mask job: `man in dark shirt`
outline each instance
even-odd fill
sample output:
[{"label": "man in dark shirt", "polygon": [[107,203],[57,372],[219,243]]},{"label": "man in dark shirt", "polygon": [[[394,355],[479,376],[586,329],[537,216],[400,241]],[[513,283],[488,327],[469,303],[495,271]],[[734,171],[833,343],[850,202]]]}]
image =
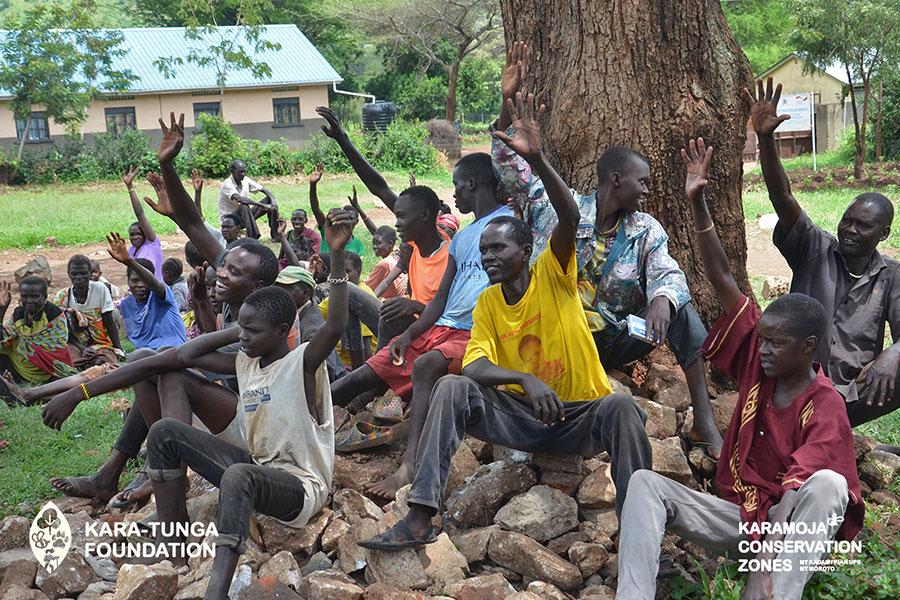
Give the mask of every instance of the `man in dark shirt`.
[{"label": "man in dark shirt", "polygon": [[[838,224],[836,237],[814,225],[792,194],[789,182],[780,161],[774,131],[788,116],[775,114],[782,88],[780,84],[773,90],[770,77],[764,90],[762,81],[758,82],[758,97],[745,90],[745,95],[751,104],[751,121],[759,139],[760,161],[768,193],[779,219],[773,234],[774,243],[787,261],[793,272],[791,291],[807,294],[820,301],[831,318],[831,323],[813,358],[822,364],[835,387],[846,400],[848,415],[854,427],[900,408],[900,389],[895,384],[900,368],[900,344],[896,344],[900,331],[900,262],[877,252],[877,244],[889,237],[894,208],[886,197],[877,193],[865,193],[856,197],[847,208]],[[883,350],[886,321],[890,324],[894,344]]]}]

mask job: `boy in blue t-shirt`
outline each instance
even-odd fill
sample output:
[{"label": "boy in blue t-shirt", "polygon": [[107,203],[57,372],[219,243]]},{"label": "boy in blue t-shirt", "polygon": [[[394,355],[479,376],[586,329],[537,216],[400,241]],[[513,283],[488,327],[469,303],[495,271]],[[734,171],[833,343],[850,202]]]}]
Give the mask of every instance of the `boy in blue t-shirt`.
[{"label": "boy in blue t-shirt", "polygon": [[106,238],[110,246],[108,251],[111,257],[126,266],[128,284],[131,295],[122,300],[119,307],[123,318],[127,335],[137,348],[149,348],[155,350],[163,346],[179,346],[187,341],[186,330],[172,290],[154,276],[151,263],[145,259],[131,257],[128,253],[125,241],[118,233],[112,233]]}]

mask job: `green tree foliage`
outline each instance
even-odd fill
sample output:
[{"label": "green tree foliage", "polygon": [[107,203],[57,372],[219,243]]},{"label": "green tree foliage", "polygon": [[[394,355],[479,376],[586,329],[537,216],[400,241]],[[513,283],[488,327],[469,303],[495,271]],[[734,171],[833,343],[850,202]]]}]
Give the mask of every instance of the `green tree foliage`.
[{"label": "green tree foliage", "polygon": [[[447,74],[444,117],[451,122],[456,119],[458,101],[457,90],[461,66],[465,58],[497,39],[502,25],[498,0],[330,0],[330,9],[341,15],[355,27],[378,40],[394,54],[415,54],[426,67],[435,66]],[[445,53],[449,44],[450,54]]]},{"label": "green tree foliage", "polygon": [[788,40],[793,26],[793,18],[783,0],[723,0],[721,5],[730,29],[739,45],[747,57],[754,74],[759,74],[776,63],[794,50]]},{"label": "green tree foliage", "polygon": [[853,111],[856,146],[856,160],[854,166],[854,176],[860,179],[866,155],[866,129],[873,82],[880,76],[884,67],[900,60],[900,0],[787,0],[787,6],[795,16],[795,25],[790,40],[804,58],[822,70],[837,61],[842,65],[851,81],[861,83],[863,88],[863,104],[860,116],[857,111],[855,94],[849,94]]},{"label": "green tree foliage", "polygon": [[[894,68],[883,74],[883,102],[882,109],[883,131],[883,158],[893,160],[900,160],[900,69]],[[870,136],[870,144],[874,143],[874,139]]]},{"label": "green tree foliage", "polygon": [[63,126],[74,136],[87,117],[87,110],[92,100],[101,97],[101,91],[120,91],[128,89],[132,72],[113,69],[113,60],[125,52],[120,46],[122,36],[118,32],[100,29],[95,25],[93,11],[87,1],[74,0],[69,6],[57,3],[34,6],[26,11],[22,18],[10,17],[5,24],[8,31],[0,46],[4,62],[0,67],[0,87],[12,96],[8,104],[16,119],[27,120],[15,160],[20,160],[31,121],[32,106],[42,105],[46,117]]},{"label": "green tree foliage", "polygon": [[217,84],[220,90],[220,116],[224,117],[225,108],[224,93],[229,72],[233,70],[249,70],[256,79],[271,76],[271,70],[266,62],[255,58],[256,53],[267,50],[279,50],[281,45],[264,39],[264,11],[274,9],[271,0],[236,0],[233,4],[225,6],[225,19],[233,25],[235,29],[224,29],[219,26],[223,15],[222,6],[215,0],[181,0],[179,10],[185,25],[185,36],[191,43],[186,56],[161,57],[152,63],[168,78],[177,76],[177,68],[187,62],[202,67],[213,67],[217,74]]}]

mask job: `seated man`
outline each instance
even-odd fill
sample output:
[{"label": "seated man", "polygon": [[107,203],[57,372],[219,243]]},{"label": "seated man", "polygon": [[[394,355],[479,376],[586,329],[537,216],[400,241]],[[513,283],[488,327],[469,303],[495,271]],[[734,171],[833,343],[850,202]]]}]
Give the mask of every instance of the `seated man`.
[{"label": "seated man", "polygon": [[[0,375],[9,372],[12,379],[19,382],[41,383],[53,378],[63,378],[76,373],[67,345],[69,336],[66,318],[58,307],[47,301],[47,282],[43,278],[31,275],[23,278],[19,284],[20,305],[15,308],[10,319],[3,325],[3,321],[12,298],[10,283],[0,281],[0,366]],[[0,383],[0,396],[7,400],[15,399],[4,383]]]},{"label": "seated man", "polygon": [[[189,523],[185,499],[187,483],[182,464],[186,464],[220,487],[217,550],[205,598],[225,598],[237,563],[249,536],[250,518],[255,511],[271,516],[294,528],[302,528],[322,507],[329,497],[334,459],[334,424],[328,384],[322,364],[343,332],[347,315],[346,282],[335,281],[331,291],[332,315],[308,343],[290,351],[286,338],[295,314],[293,301],[285,291],[272,287],[256,291],[247,298],[239,313],[240,331],[233,329],[198,338],[177,350],[178,359],[188,365],[202,366],[219,372],[235,371],[241,392],[236,406],[231,402],[206,409],[220,411],[236,420],[246,420],[247,432],[246,445],[236,445],[171,418],[155,422],[148,437],[148,471],[153,481],[159,519],[163,523]],[[347,212],[332,211],[325,232],[335,268],[343,272],[344,247],[350,237],[351,217]],[[241,345],[239,352],[211,351],[237,341],[240,335]],[[158,538],[159,543],[186,542],[181,537]],[[186,564],[186,555],[174,556],[175,562]]]},{"label": "seated man", "polygon": [[124,354],[122,350],[114,315],[115,308],[109,290],[101,283],[90,280],[91,266],[88,257],[77,253],[68,260],[67,272],[72,285],[62,289],[56,295],[53,302],[67,313],[69,331],[69,349],[75,367],[81,368],[103,363],[116,364]]},{"label": "seated man", "polygon": [[[821,304],[809,296],[792,293],[773,302],[760,317],[757,306],[741,293],[730,272],[728,259],[719,242],[703,195],[712,148],[705,149],[702,138],[681,153],[687,166],[686,193],[691,200],[703,263],[725,311],[705,341],[703,351],[710,361],[736,379],[740,396],[727,432],[716,478],[722,498],[695,491],[651,471],[639,471],[633,475],[620,522],[618,600],[654,598],[659,549],[665,529],[717,553],[731,552],[744,558],[754,558],[748,543],[762,541],[761,551],[755,554],[762,568],[750,572],[742,598],[799,599],[813,570],[800,566],[827,556],[831,552],[797,547],[829,542],[836,535],[851,541],[863,524],[864,508],[857,475],[853,437],[841,398],[820,366],[812,361],[827,327],[828,317]],[[787,523],[804,523],[807,527],[786,531]]]},{"label": "seated man", "polygon": [[[610,453],[618,514],[626,496],[632,471],[652,467],[651,447],[643,426],[647,416],[629,395],[611,395],[608,380],[598,358],[580,303],[576,286],[575,237],[580,214],[570,192],[541,152],[539,128],[532,118],[533,97],[529,94],[526,105],[517,93],[513,139],[497,133],[534,167],[546,182],[548,194],[560,218],[552,234],[549,246],[529,270],[532,242],[530,229],[524,222],[508,216],[498,217],[485,227],[480,240],[481,261],[492,285],[481,294],[473,314],[474,325],[463,363],[463,376],[446,375],[434,388],[416,460],[416,472],[408,500],[410,510],[405,518],[386,533],[359,543],[366,548],[391,550],[435,541],[431,521],[444,494],[451,459],[467,433],[479,439],[530,452],[572,453],[587,456],[606,450]],[[537,338],[541,360],[522,359],[521,347]]]},{"label": "seated man", "polygon": [[366,488],[370,493],[387,498],[394,498],[396,490],[412,481],[419,439],[424,425],[432,389],[439,378],[447,374],[459,374],[472,327],[472,312],[479,294],[491,284],[482,264],[478,243],[484,228],[497,219],[514,213],[496,197],[498,183],[492,169],[490,156],[485,153],[474,153],[461,158],[454,168],[452,177],[457,208],[462,213],[474,213],[475,220],[456,235],[449,245],[449,258],[438,292],[415,322],[357,371],[334,389],[336,403],[345,402],[347,392],[358,393],[362,390],[374,390],[381,395],[390,387],[396,395],[410,404],[410,430],[402,462],[396,473],[384,480]]},{"label": "seated man", "polygon": [[[246,230],[246,236],[259,240],[260,232],[255,220],[267,213],[269,219],[270,229],[274,231],[276,226],[274,219],[277,214],[277,205],[271,192],[246,176],[247,169],[245,163],[240,160],[236,160],[231,163],[230,168],[231,175],[222,183],[218,195],[218,211],[220,224],[226,214],[237,214],[241,220],[241,227]],[[249,197],[251,193],[263,193],[265,197],[262,202],[255,202]]]},{"label": "seated man", "polygon": [[[689,441],[705,448],[710,457],[717,459],[723,441],[714,421],[708,393],[704,362],[699,350],[706,335],[706,330],[691,302],[685,275],[667,251],[668,236],[658,221],[640,210],[642,201],[649,193],[650,168],[646,157],[631,148],[615,145],[597,160],[598,189],[586,196],[572,190],[581,214],[576,253],[580,291],[585,312],[603,365],[607,369],[614,369],[640,358],[667,341],[685,374],[692,402],[694,419]],[[535,236],[535,259],[545,247],[557,217],[547,198],[542,181],[519,156],[495,138],[491,149],[495,168],[501,181],[514,198],[524,203],[523,213]],[[525,73],[526,45],[517,42],[508,54],[501,84],[504,99],[514,96]],[[648,333],[655,342],[650,344],[629,336],[625,320],[630,313],[646,319]],[[501,132],[510,125],[506,104],[493,128]]]},{"label": "seated man", "polygon": [[293,228],[287,234],[288,242],[292,242],[294,238],[303,237],[307,239],[311,245],[312,253],[318,253],[320,250],[321,238],[320,234],[311,228],[306,226],[308,221],[307,213],[304,209],[298,208],[291,213],[290,221]]},{"label": "seated man", "polygon": [[[759,139],[760,161],[768,193],[779,219],[773,234],[773,241],[792,269],[791,292],[806,293],[821,302],[831,320],[816,350],[815,357],[846,402],[846,409],[853,428],[900,408],[900,385],[895,384],[900,372],[900,276],[900,262],[877,251],[877,245],[889,236],[894,211],[890,200],[877,192],[858,195],[846,209],[837,227],[837,237],[814,225],[792,194],[788,179],[781,164],[774,132],[778,125],[789,117],[775,114],[782,89],[780,84],[772,91],[773,80],[769,78],[765,92],[762,81],[758,81],[758,99],[745,90],[745,96],[751,104],[751,121]],[[884,350],[885,322],[890,322],[893,344]],[[900,448],[891,446],[884,449],[900,453]]]},{"label": "seated man", "polygon": [[172,291],[168,286],[154,276],[152,270],[152,263],[143,258],[135,259],[129,255],[124,241],[118,233],[112,233],[106,237],[110,246],[108,250],[111,257],[125,266],[128,285],[131,295],[125,298],[120,305],[126,332],[136,349],[145,348],[156,350],[164,346],[179,346],[187,341],[186,330]]}]

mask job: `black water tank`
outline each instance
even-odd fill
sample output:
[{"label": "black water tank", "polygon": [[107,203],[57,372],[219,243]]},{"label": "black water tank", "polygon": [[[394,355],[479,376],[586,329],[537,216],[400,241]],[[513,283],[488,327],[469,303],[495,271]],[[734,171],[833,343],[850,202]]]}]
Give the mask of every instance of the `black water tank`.
[{"label": "black water tank", "polygon": [[398,110],[396,106],[393,102],[381,101],[375,101],[377,102],[364,104],[362,110],[362,119],[364,131],[369,132],[374,132],[379,131],[383,133],[396,115]]}]

